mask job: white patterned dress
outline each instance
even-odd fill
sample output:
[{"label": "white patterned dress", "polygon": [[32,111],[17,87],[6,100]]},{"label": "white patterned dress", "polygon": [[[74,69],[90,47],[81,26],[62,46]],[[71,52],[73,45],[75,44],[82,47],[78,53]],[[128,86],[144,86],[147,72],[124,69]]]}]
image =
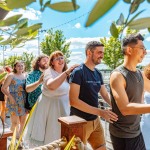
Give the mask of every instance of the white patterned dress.
[{"label": "white patterned dress", "polygon": [[55,140],[60,139],[61,130],[60,127],[60,123],[58,122],[58,118],[64,116],[69,116],[70,112],[69,97],[68,95],[69,91],[69,84],[66,80],[62,83],[60,87],[53,91],[49,90],[46,85],[47,80],[56,78],[60,74],[51,68],[50,68],[45,71],[44,76],[43,86],[42,93],[39,97],[38,101],[37,102],[37,106],[27,127],[27,128],[24,139],[30,141],[29,145],[31,146],[29,147],[33,147],[42,145],[47,144],[54,141]]}]

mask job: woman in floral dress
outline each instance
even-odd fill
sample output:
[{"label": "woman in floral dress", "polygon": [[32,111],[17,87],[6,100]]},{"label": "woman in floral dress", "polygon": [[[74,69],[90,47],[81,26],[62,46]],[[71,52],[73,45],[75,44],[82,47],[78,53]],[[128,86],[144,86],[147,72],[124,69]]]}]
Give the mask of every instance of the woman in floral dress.
[{"label": "woman in floral dress", "polygon": [[21,62],[17,61],[14,65],[14,67],[13,72],[9,74],[4,83],[2,87],[2,90],[4,94],[8,97],[7,104],[7,110],[10,114],[11,122],[11,129],[13,132],[16,126],[17,132],[18,139],[20,134],[21,133],[25,122],[26,116],[25,108],[24,106],[26,98],[25,83],[26,73],[25,75],[24,69],[25,71],[25,66],[23,62]]}]

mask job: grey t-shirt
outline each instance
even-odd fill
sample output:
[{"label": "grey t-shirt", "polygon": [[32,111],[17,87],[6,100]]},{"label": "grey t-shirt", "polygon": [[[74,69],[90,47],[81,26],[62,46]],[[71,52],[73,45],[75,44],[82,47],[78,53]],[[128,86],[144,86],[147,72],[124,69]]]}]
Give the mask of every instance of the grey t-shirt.
[{"label": "grey t-shirt", "polygon": [[[114,124],[110,124],[109,129],[111,134],[114,136],[121,138],[132,138],[137,137],[140,133],[140,122],[141,118],[140,115],[131,115],[123,116],[120,111],[118,107],[112,94],[112,92],[110,89],[111,97],[112,107],[112,111],[118,115],[118,121],[113,123]],[[130,102],[137,103],[141,103],[142,99],[142,96],[144,88],[144,83],[142,75],[139,69],[135,72],[131,71],[126,68],[122,66],[120,66],[114,71],[118,71],[122,74],[126,81],[126,90],[125,88],[129,101]]]}]

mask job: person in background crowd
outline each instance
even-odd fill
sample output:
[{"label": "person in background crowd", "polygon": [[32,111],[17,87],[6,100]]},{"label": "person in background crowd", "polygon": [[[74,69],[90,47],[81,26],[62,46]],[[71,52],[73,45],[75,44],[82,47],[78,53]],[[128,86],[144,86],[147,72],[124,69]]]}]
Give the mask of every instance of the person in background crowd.
[{"label": "person in background crowd", "polygon": [[49,62],[49,67],[44,73],[43,84],[42,93],[39,97],[36,108],[29,123],[27,127],[27,130],[24,136],[25,141],[28,140],[29,142],[29,148],[42,145],[47,144],[54,141],[55,140],[60,139],[60,133],[61,133],[60,129],[60,125],[58,122],[58,118],[60,117],[69,116],[70,110],[69,99],[68,95],[69,91],[69,84],[67,80],[68,77],[71,72],[76,66],[76,65],[68,69],[67,66],[64,55],[61,51],[55,51],[50,55]]},{"label": "person in background crowd", "polygon": [[26,105],[25,103],[25,108],[29,111],[31,110],[38,98],[41,93],[41,88],[42,84],[41,84],[43,81],[43,72],[48,68],[48,64],[49,60],[48,56],[44,55],[41,55],[37,57],[32,63],[32,68],[33,70],[27,75],[26,82],[26,92],[28,93],[27,98]]},{"label": "person in background crowd", "polygon": [[100,93],[103,99],[111,106],[111,101],[110,103],[109,95],[105,87],[102,76],[101,72],[97,69],[94,67],[99,64],[100,64],[102,59],[104,55],[104,45],[97,41],[92,41],[88,43],[87,44],[85,50],[86,54],[86,58],[85,63],[80,65],[79,67],[75,68],[71,74],[69,82],[70,82],[70,91],[69,95],[71,107],[71,115],[75,115],[87,120],[87,124],[85,126],[85,135],[86,141],[88,141],[94,150],[106,150],[106,143],[104,137],[104,132],[100,121],[99,116],[103,118],[112,123],[117,120],[117,115],[112,112],[109,110],[103,110],[99,108],[98,107],[98,93]]},{"label": "person in background crowd", "polygon": [[[8,127],[7,123],[5,121],[5,111],[6,107],[5,109],[6,105],[6,98],[2,91],[1,92],[1,88],[4,82],[5,78],[2,80],[0,80],[0,115],[4,123],[4,126],[7,127]],[[4,68],[0,68],[0,74],[4,73],[5,72]]]},{"label": "person in background crowd", "polygon": [[7,73],[11,73],[13,71],[11,67],[9,66],[5,66],[4,68]]},{"label": "person in background crowd", "polygon": [[110,88],[112,108],[112,111],[118,115],[118,121],[113,123],[109,125],[110,135],[111,139],[114,150],[146,150],[145,145],[142,134],[140,128],[140,126],[141,114],[150,113],[150,104],[142,104],[143,94],[144,90],[150,92],[150,80],[146,78],[144,74],[138,69],[136,67],[138,63],[141,63],[144,57],[147,53],[143,42],[144,38],[139,34],[131,34],[124,38],[122,42],[122,48],[124,56],[124,61],[122,65],[115,69],[112,73],[110,77]]},{"label": "person in background crowd", "polygon": [[[141,130],[143,135],[146,148],[146,150],[150,150],[150,137],[149,139],[150,133],[150,115],[149,113],[147,114],[143,114],[142,117],[140,125],[141,125]],[[150,80],[150,64],[148,64],[148,65],[144,67],[144,73],[146,77]],[[150,92],[144,92],[144,103],[146,104],[150,104]]]},{"label": "person in background crowd", "polygon": [[[6,95],[8,99],[7,100],[7,107],[9,114],[10,112],[11,124],[11,130],[14,131],[15,127],[17,130],[17,137],[18,139],[23,129],[26,118],[26,113],[24,105],[26,100],[26,96],[25,85],[26,74],[24,73],[25,69],[25,67],[24,63],[20,61],[16,61],[16,62],[14,65],[13,72],[9,74],[8,75],[2,87],[2,92]],[[20,128],[19,126],[20,124]]]}]

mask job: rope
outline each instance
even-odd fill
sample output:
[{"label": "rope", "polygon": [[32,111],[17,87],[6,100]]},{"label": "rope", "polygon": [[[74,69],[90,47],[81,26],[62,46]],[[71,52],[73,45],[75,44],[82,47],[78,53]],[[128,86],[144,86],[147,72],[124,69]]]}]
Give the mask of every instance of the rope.
[{"label": "rope", "polygon": [[[44,146],[37,147],[32,149],[32,150],[53,150],[57,148],[64,147],[67,145],[67,140],[66,137],[62,137],[61,139],[53,141],[52,143],[49,143],[50,144],[44,145]],[[31,149],[30,150],[31,150]]]},{"label": "rope", "polygon": [[[61,139],[54,141],[53,142],[46,145],[34,148],[31,150],[53,150],[57,148],[65,147],[67,145],[67,141],[66,137],[62,137]],[[70,149],[81,150],[90,150],[87,146],[83,144],[83,143],[79,137],[75,137],[74,139],[74,143],[72,144],[72,148]]]}]

